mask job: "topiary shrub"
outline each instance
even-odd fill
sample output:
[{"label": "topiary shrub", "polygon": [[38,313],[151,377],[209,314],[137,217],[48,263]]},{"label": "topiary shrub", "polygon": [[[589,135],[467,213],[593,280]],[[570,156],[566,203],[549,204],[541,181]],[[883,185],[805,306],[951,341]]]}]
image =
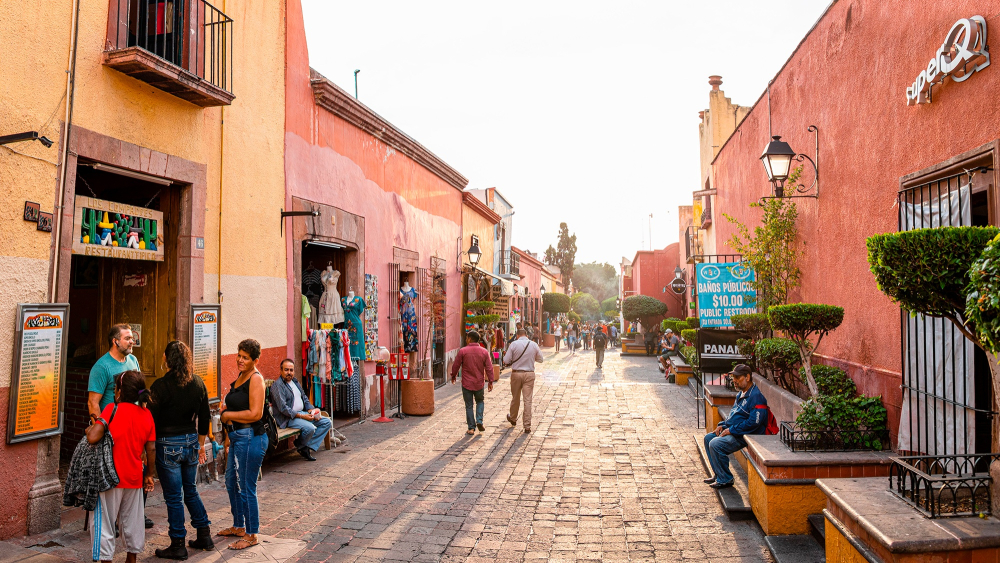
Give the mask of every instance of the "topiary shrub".
[{"label": "topiary shrub", "polygon": [[696,348],[693,346],[681,346],[680,352],[686,363],[692,367],[693,372],[698,373],[698,356]]},{"label": "topiary shrub", "polygon": [[495,314],[479,314],[481,315],[468,316],[465,318],[465,322],[468,323],[476,324],[482,327],[489,324],[498,322],[501,317]]},{"label": "topiary shrub", "polygon": [[567,315],[570,321],[577,322],[577,323],[581,321],[581,316],[575,312],[571,311]]},{"label": "topiary shrub", "polygon": [[966,298],[966,307],[965,314],[967,321],[972,323],[983,349],[994,354],[1000,353],[1000,235],[993,238],[981,255],[972,265],[969,272],[969,292]]},{"label": "topiary shrub", "polygon": [[674,323],[678,322],[681,320],[674,317],[670,317],[663,320],[660,326],[662,331],[669,329],[674,330]]},{"label": "topiary shrub", "polygon": [[662,302],[654,298],[643,295],[634,295],[628,297],[623,301],[622,308],[622,313],[625,319],[629,320],[640,319],[644,327],[651,326],[651,322],[667,313],[667,306]]},{"label": "topiary shrub", "polygon": [[465,308],[474,310],[479,311],[487,311],[492,310],[495,305],[494,301],[476,301],[472,302],[465,303]]},{"label": "topiary shrub", "polygon": [[[885,449],[888,444],[887,412],[879,396],[873,397],[852,397],[844,395],[821,395],[810,398],[802,403],[801,410],[796,419],[796,424],[799,430],[807,432],[816,432],[813,439],[818,442],[835,443],[846,449],[867,449],[879,451]],[[840,436],[830,436],[829,431],[837,431]]]},{"label": "topiary shrub", "polygon": [[684,320],[690,327],[695,328],[700,328],[700,319],[697,317],[688,317]]},{"label": "topiary shrub", "polygon": [[680,332],[681,338],[685,341],[693,344],[697,342],[698,329],[686,329]]},{"label": "topiary shrub", "polygon": [[756,342],[754,354],[758,370],[769,372],[773,381],[789,392],[795,393],[795,382],[793,376],[796,368],[801,362],[798,345],[793,340],[782,338],[766,338]]},{"label": "topiary shrub", "polygon": [[[823,365],[812,366],[813,376],[816,382],[820,396],[828,396],[839,395],[849,397],[853,397],[857,392],[856,386],[844,370],[836,367]],[[805,379],[804,371],[800,368],[800,375]]]},{"label": "topiary shrub", "polygon": [[[829,305],[799,303],[795,304],[770,306],[768,310],[768,318],[773,329],[781,331],[798,346],[802,364],[810,394],[813,397],[819,393],[811,369],[811,356],[818,347],[824,336],[839,326],[843,321],[844,309],[840,307]],[[812,337],[816,338],[814,343]]]},{"label": "topiary shrub", "polygon": [[543,294],[543,311],[550,313],[568,313],[570,310],[570,299],[568,295],[557,293],[547,293],[549,292]]}]

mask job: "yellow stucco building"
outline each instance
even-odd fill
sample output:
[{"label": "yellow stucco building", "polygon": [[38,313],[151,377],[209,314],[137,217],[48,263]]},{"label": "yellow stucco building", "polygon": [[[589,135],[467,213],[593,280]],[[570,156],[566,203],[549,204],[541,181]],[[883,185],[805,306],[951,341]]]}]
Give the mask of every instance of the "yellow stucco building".
[{"label": "yellow stucco building", "polygon": [[[68,460],[86,422],[86,387],[90,365],[108,350],[107,331],[119,321],[137,326],[142,338],[134,353],[148,379],[164,375],[161,358],[165,344],[174,338],[190,342],[193,304],[221,304],[221,371],[209,385],[210,396],[237,374],[230,360],[240,339],[253,337],[262,344],[264,367],[274,367],[286,353],[286,258],[279,217],[285,202],[284,153],[285,2],[168,2],[52,0],[38,3],[0,2],[0,52],[4,53],[0,98],[0,136],[32,131],[54,142],[50,148],[31,140],[0,145],[0,184],[5,210],[0,219],[0,326],[15,327],[19,303],[69,303],[71,312],[65,332],[65,391],[57,408],[65,434],[0,445],[0,470],[6,475],[0,512],[0,539],[59,526],[61,498],[58,465]],[[11,385],[21,368],[12,368],[17,346],[9,338],[0,343],[0,407],[10,422]]]}]

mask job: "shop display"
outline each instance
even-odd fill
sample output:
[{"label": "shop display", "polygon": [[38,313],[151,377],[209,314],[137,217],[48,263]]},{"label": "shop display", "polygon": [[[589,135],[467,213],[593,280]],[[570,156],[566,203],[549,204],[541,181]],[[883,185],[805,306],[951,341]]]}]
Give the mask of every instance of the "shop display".
[{"label": "shop display", "polygon": [[365,358],[365,336],[364,326],[361,317],[365,309],[365,301],[355,296],[353,290],[343,300],[343,308],[346,319],[345,324],[346,331],[349,337],[349,342],[350,358]]},{"label": "shop display", "polygon": [[[320,271],[314,267],[312,262],[309,262],[308,267],[303,271],[301,291],[308,301],[312,310],[312,315],[318,314],[320,301],[324,289],[322,281],[322,275]],[[319,328],[317,326],[310,324],[309,328]]]},{"label": "shop display", "polygon": [[408,282],[404,282],[399,293],[399,309],[401,321],[403,349],[404,352],[418,352],[418,322],[415,309],[415,305],[418,294],[416,290],[409,286]]},{"label": "shop display", "polygon": [[333,268],[331,261],[326,269],[321,275],[321,280],[324,287],[324,292],[320,298],[319,309],[319,324],[336,324],[345,322],[344,311],[341,304],[341,298],[337,289],[337,284],[341,273]]},{"label": "shop display", "polygon": [[378,285],[377,276],[369,274],[365,274],[365,285],[364,294],[365,306],[363,319],[364,323],[365,353],[364,357],[366,361],[375,361],[377,357],[378,345]]}]

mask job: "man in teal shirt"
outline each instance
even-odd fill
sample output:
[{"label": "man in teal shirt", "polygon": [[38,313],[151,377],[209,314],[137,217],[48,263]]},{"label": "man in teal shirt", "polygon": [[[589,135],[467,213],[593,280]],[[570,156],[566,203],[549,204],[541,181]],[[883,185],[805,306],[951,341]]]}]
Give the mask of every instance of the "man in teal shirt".
[{"label": "man in teal shirt", "polygon": [[134,338],[129,324],[121,323],[113,326],[109,333],[109,351],[98,360],[90,371],[88,387],[88,409],[92,418],[99,417],[102,411],[106,406],[114,401],[115,377],[122,372],[132,370],[139,371],[140,367],[136,358],[132,353]]}]

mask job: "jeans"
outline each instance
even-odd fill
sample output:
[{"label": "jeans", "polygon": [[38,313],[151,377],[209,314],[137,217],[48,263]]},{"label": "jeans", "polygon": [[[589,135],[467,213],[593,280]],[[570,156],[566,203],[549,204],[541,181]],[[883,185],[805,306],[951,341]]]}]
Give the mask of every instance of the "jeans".
[{"label": "jeans", "polygon": [[332,426],[331,418],[321,417],[319,421],[312,421],[299,418],[292,419],[287,426],[293,428],[299,429],[301,432],[299,440],[303,447],[307,447],[314,451],[318,451],[319,447],[324,444],[326,436],[328,435]]},{"label": "jeans", "polygon": [[655,341],[647,340],[645,343],[646,355],[651,356],[655,354],[656,350],[656,345]]},{"label": "jeans", "polygon": [[704,436],[705,449],[715,478],[718,484],[725,484],[732,483],[734,478],[729,468],[729,455],[738,451],[747,445],[734,435],[728,435],[723,437],[717,436],[712,431]]},{"label": "jeans", "polygon": [[[474,430],[477,424],[482,424],[484,415],[484,389],[473,391],[463,388],[462,393],[465,404],[467,425],[470,430]],[[473,400],[475,400],[475,415],[473,412]]]},{"label": "jeans", "polygon": [[191,525],[195,528],[205,528],[211,525],[206,511],[196,486],[199,452],[199,442],[197,434],[191,434],[157,438],[155,463],[168,513],[169,538],[184,538],[186,534],[184,515],[185,504],[191,517]]},{"label": "jeans", "polygon": [[596,360],[596,367],[602,367],[603,362],[605,353],[605,348],[595,348]]},{"label": "jeans", "polygon": [[230,444],[226,475],[226,485],[229,496],[234,522],[233,527],[244,528],[247,534],[256,534],[259,530],[259,517],[257,493],[257,481],[264,456],[268,446],[268,438],[266,433],[256,437],[252,428],[245,428],[228,433]]},{"label": "jeans", "polygon": [[575,351],[576,337],[572,336],[567,337],[567,342],[570,352],[571,353],[575,353]]}]

